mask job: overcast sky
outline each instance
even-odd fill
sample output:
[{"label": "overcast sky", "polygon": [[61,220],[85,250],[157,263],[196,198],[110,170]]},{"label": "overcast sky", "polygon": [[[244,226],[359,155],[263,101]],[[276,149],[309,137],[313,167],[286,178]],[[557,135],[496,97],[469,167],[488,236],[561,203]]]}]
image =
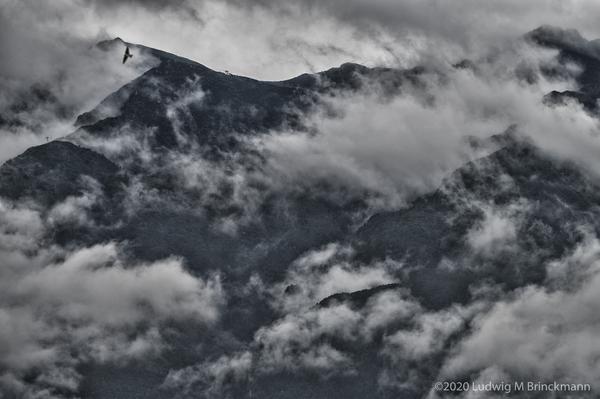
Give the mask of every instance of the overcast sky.
[{"label": "overcast sky", "polygon": [[[514,38],[542,24],[553,24],[565,28],[574,27],[590,38],[600,37],[600,30],[594,17],[600,9],[600,4],[592,0],[534,0],[530,1],[510,0],[487,2],[468,0],[457,2],[430,0],[329,0],[317,1],[231,0],[123,1],[61,0],[40,4],[31,0],[2,0],[0,8],[3,59],[13,59],[20,54],[51,57],[50,47],[74,46],[80,40],[90,44],[99,39],[119,36],[126,40],[170,51],[215,68],[264,79],[281,79],[311,70],[325,69],[345,61],[354,61],[369,64],[411,64],[424,55],[456,59],[483,48],[501,45],[503,40]],[[19,64],[18,71],[27,72],[35,66]],[[7,64],[3,61],[2,72],[6,73]]]}]

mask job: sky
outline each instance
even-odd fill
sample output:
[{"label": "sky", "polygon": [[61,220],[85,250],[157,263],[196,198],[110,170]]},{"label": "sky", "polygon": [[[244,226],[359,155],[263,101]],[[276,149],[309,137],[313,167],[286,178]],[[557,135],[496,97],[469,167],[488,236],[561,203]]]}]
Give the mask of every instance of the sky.
[{"label": "sky", "polygon": [[[66,47],[76,53],[75,43],[83,41],[89,45],[102,38],[121,37],[125,40],[169,51],[194,60],[213,68],[267,80],[285,79],[307,71],[317,71],[349,61],[373,65],[413,65],[425,57],[459,60],[475,51],[497,46],[543,24],[556,25],[563,28],[575,27],[585,36],[591,38],[600,37],[600,31],[593,16],[600,6],[597,2],[586,0],[554,1],[550,0],[485,2],[470,0],[455,3],[431,0],[321,1],[275,1],[263,0],[241,1],[180,0],[168,2],[154,1],[123,1],[63,0],[44,5],[34,4],[32,0],[20,1],[2,0],[3,33],[2,51],[17,63],[19,54],[29,54],[35,49],[36,57],[51,57],[54,47]],[[27,72],[21,67],[12,69]]]}]

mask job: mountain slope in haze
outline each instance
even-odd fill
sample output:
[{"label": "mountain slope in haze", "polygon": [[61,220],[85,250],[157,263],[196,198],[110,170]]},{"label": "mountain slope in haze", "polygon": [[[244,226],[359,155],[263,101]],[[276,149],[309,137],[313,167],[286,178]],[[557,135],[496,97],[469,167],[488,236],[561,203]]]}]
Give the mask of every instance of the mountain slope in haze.
[{"label": "mountain slope in haze", "polygon": [[[56,222],[43,238],[62,245],[86,247],[110,241],[122,243],[128,258],[149,262],[176,256],[194,275],[206,278],[218,272],[227,296],[226,310],[214,329],[176,323],[163,334],[168,343],[158,358],[121,364],[88,361],[80,367],[84,382],[76,389],[50,387],[50,393],[67,397],[113,398],[232,397],[312,398],[425,397],[453,343],[471,327],[465,321],[440,344],[439,354],[423,362],[380,357],[381,348],[397,330],[416,322],[409,317],[382,325],[368,317],[368,312],[397,300],[409,314],[434,314],[467,308],[488,285],[506,293],[545,281],[547,263],[565,256],[585,238],[582,226],[596,234],[600,233],[600,187],[575,165],[553,158],[510,130],[489,140],[495,150],[449,174],[436,191],[415,198],[403,208],[369,214],[369,203],[363,198],[330,196],[331,185],[273,190],[262,170],[267,155],[248,144],[248,139],[286,131],[314,133],[305,116],[321,111],[335,119],[335,110],[327,110],[326,96],[348,96],[373,87],[390,98],[408,90],[426,90],[428,69],[399,70],[347,64],[316,74],[305,74],[286,81],[266,82],[214,71],[198,63],[157,50],[131,44],[133,52],[155,59],[156,66],[106,98],[98,107],[77,117],[78,130],[63,139],[32,148],[0,167],[0,196],[17,203],[33,203],[46,215],[68,206],[90,217]],[[577,34],[543,27],[527,35],[535,43],[559,50],[559,62],[577,61],[583,69],[577,91],[550,94],[548,98],[570,96],[580,100],[591,112],[600,93],[595,42],[587,42]],[[373,277],[367,287],[330,292],[315,298],[310,290],[321,281],[302,273],[355,272],[362,278],[361,270],[376,264],[385,271]],[[337,316],[374,325],[372,331],[336,329],[322,320],[338,320]],[[382,385],[382,380],[393,380],[394,373],[417,384]],[[181,384],[179,369],[192,375],[184,386],[168,384],[169,378]],[[341,365],[342,373],[329,372],[323,364],[327,361]],[[123,46],[123,41],[102,42],[101,47]],[[257,177],[241,187],[239,175]],[[314,368],[304,371],[297,365],[306,363]],[[205,388],[221,384],[222,392]],[[311,335],[316,325],[324,330]],[[296,308],[308,301],[308,308]]]},{"label": "mountain slope in haze", "polygon": [[[597,101],[600,96],[599,72],[600,64],[600,42],[596,40],[589,41],[584,38],[575,29],[565,30],[550,26],[542,26],[526,34],[526,38],[541,46],[559,50],[558,62],[564,64],[573,63],[577,66],[582,68],[582,72],[578,75],[576,79],[579,86],[577,90],[553,91],[547,95],[547,100],[554,102],[559,102],[568,99],[573,99],[579,102],[589,110],[594,112],[598,110]],[[554,74],[558,71],[549,69],[548,74]]]},{"label": "mountain slope in haze", "polygon": [[0,188],[0,196],[16,200],[27,198],[32,198],[45,205],[51,205],[70,196],[81,194],[77,183],[82,176],[87,176],[95,180],[110,195],[119,190],[119,167],[103,156],[91,150],[77,146],[71,143],[62,141],[56,141],[40,146],[31,148],[18,157],[8,161],[2,166],[1,175],[2,184]]},{"label": "mountain slope in haze", "polygon": [[[353,221],[344,207],[301,193],[284,200],[269,195],[260,206],[261,222],[243,227],[232,246],[232,238],[210,227],[214,218],[235,215],[238,210],[227,206],[219,210],[220,204],[229,202],[232,188],[225,184],[212,194],[207,213],[189,212],[190,202],[198,202],[198,193],[182,192],[173,167],[173,154],[199,154],[220,164],[204,166],[211,168],[223,168],[223,159],[228,152],[241,153],[255,151],[241,145],[246,136],[267,133],[275,129],[304,129],[300,121],[302,115],[319,106],[315,103],[318,94],[330,91],[356,90],[370,80],[381,84],[390,93],[397,92],[403,83],[416,84],[423,69],[403,71],[381,68],[370,69],[350,63],[315,75],[306,74],[283,82],[265,82],[215,71],[197,63],[161,51],[133,45],[134,50],[159,60],[159,64],[106,98],[96,109],[78,117],[79,129],[67,138],[78,145],[70,147],[61,156],[65,168],[79,170],[82,175],[96,176],[80,166],[79,150],[82,146],[102,151],[126,173],[117,176],[116,170],[109,169],[114,182],[107,197],[108,207],[123,214],[115,219],[130,218],[129,223],[110,233],[114,239],[129,240],[136,255],[149,259],[157,259],[175,254],[185,256],[193,267],[216,264],[225,265],[238,263],[237,257],[244,257],[249,270],[260,264],[267,274],[280,274],[280,265],[290,262],[304,251],[344,235]],[[154,204],[130,214],[124,208],[131,182],[138,182],[179,206],[154,209]],[[11,187],[11,182],[25,179],[25,168],[9,168],[8,163],[4,169],[2,186]],[[64,184],[74,185],[68,190],[71,194],[85,191],[76,176],[63,176]],[[269,252],[255,250],[260,243],[275,236],[282,238]],[[45,164],[45,159],[35,159],[28,153],[18,157],[20,163]],[[118,154],[108,155],[105,149],[112,141],[122,148]],[[101,43],[102,47],[124,45],[120,40]],[[31,182],[31,186],[43,186],[46,176],[39,175],[40,182]],[[10,198],[22,199],[30,194],[22,191]],[[198,244],[197,236],[210,237],[204,244]],[[260,154],[247,161],[261,163]],[[127,143],[136,142],[131,151],[127,151]],[[293,203],[291,212],[286,211],[288,201]],[[145,156],[153,157],[150,161],[139,160]],[[138,148],[137,143],[144,143],[144,149]],[[32,200],[43,200],[34,194]],[[54,197],[54,202],[65,198]]]},{"label": "mountain slope in haze", "polygon": [[[355,64],[346,64],[318,74],[305,74],[289,80],[277,82],[262,81],[212,70],[198,63],[139,45],[132,45],[134,50],[159,60],[159,65],[151,69],[135,80],[109,96],[97,108],[78,117],[77,123],[86,132],[92,135],[110,135],[127,126],[137,130],[152,128],[156,130],[150,139],[157,146],[171,148],[190,140],[209,146],[212,151],[231,149],[240,136],[264,132],[277,128],[302,129],[301,116],[315,106],[317,93],[346,89],[355,91],[369,78],[379,82],[390,92],[396,91],[406,81],[416,82],[423,69],[402,71],[385,68],[368,68]],[[118,107],[118,115],[103,118],[105,111]],[[124,45],[118,40],[102,43],[102,47]],[[173,123],[173,118],[177,119],[177,127]]]}]

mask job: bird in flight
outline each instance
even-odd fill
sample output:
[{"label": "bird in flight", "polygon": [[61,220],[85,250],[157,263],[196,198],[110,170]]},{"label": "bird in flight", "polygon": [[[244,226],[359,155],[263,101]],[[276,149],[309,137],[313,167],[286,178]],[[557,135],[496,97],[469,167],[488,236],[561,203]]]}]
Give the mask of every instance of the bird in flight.
[{"label": "bird in flight", "polygon": [[122,63],[124,64],[127,60],[128,58],[132,58],[133,56],[130,51],[129,47],[126,47],[125,53],[124,54]]}]

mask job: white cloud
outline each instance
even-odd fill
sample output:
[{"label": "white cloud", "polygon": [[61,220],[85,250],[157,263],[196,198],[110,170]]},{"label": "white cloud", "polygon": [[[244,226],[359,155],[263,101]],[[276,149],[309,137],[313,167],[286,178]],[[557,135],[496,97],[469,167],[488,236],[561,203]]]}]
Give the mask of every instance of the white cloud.
[{"label": "white cloud", "polygon": [[[597,240],[588,239],[561,262],[572,266],[571,271],[574,275],[568,278],[574,283],[567,286],[559,284],[557,289],[535,286],[526,287],[507,298],[496,303],[491,309],[475,318],[472,333],[463,339],[446,361],[442,371],[443,376],[453,377],[482,372],[494,368],[516,379],[554,380],[566,383],[589,383],[596,387],[600,375],[593,365],[599,355],[600,347],[596,338],[600,330],[597,316],[598,312],[600,279],[597,266],[598,262]],[[556,275],[551,272],[549,279],[556,279]],[[558,260],[549,267],[556,269]],[[587,276],[582,280],[578,276]]]},{"label": "white cloud", "polygon": [[519,202],[521,203],[514,203],[501,207],[483,204],[480,209],[483,211],[483,219],[469,230],[466,237],[468,243],[475,253],[486,255],[493,255],[505,250],[509,250],[516,245],[517,233],[523,213],[527,211],[527,203]]},{"label": "white cloud", "polygon": [[418,361],[440,352],[446,345],[447,340],[454,334],[463,331],[466,323],[471,316],[466,310],[460,307],[454,307],[448,310],[445,310],[434,313],[427,313],[421,314],[416,317],[416,328],[408,330],[400,330],[386,338],[387,352],[390,357],[407,361]]},{"label": "white cloud", "polygon": [[210,386],[205,392],[207,396],[222,397],[224,392],[232,381],[239,382],[247,378],[251,370],[253,358],[251,352],[243,352],[230,356],[223,355],[213,362],[207,362],[192,366],[183,369],[170,371],[163,384],[163,387],[174,389],[188,393],[194,392],[194,385],[200,383]]},{"label": "white cloud", "polygon": [[[113,243],[95,245],[91,247],[69,250],[46,244],[47,227],[53,223],[34,207],[18,206],[3,200],[0,204],[0,267],[0,380],[6,383],[2,388],[23,396],[40,394],[47,389],[49,398],[58,386],[75,392],[80,379],[76,366],[86,362],[125,362],[131,359],[157,355],[165,346],[161,331],[167,323],[195,323],[206,326],[214,324],[219,318],[221,309],[225,302],[225,295],[218,276],[202,279],[190,274],[179,259],[174,258],[145,263],[126,262],[118,245]],[[22,378],[36,370],[36,378],[27,382]]]},{"label": "white cloud", "polygon": [[332,243],[319,249],[305,253],[290,265],[283,281],[268,289],[273,297],[272,306],[281,311],[289,312],[302,309],[315,304],[331,295],[342,292],[353,292],[395,282],[396,280],[393,274],[393,268],[402,267],[393,262],[379,262],[369,265],[361,265],[353,261],[354,252],[351,248]]}]

